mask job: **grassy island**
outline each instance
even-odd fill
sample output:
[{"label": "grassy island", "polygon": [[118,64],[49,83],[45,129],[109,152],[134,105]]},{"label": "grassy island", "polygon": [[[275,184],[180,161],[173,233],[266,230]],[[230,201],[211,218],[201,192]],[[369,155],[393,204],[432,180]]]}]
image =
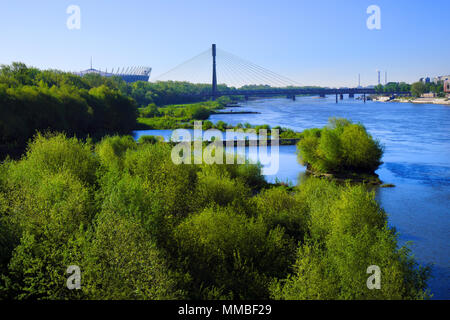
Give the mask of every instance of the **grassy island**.
[{"label": "grassy island", "polygon": [[381,160],[383,153],[383,148],[378,140],[373,139],[362,124],[355,124],[348,120],[342,119],[331,118],[328,125],[321,129],[316,128],[303,131],[301,135],[301,139],[298,143],[298,157],[301,164],[306,165],[308,170],[315,175],[335,178],[339,180],[348,180],[379,184],[381,182],[375,172],[381,164]]}]

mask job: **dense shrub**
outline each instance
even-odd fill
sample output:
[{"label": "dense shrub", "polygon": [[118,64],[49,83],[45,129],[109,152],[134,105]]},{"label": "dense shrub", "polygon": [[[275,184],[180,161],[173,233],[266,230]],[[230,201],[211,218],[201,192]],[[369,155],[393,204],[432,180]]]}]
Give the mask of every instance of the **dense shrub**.
[{"label": "dense shrub", "polygon": [[159,116],[160,115],[159,111],[157,107],[154,103],[152,103],[147,106],[147,107],[140,109],[140,117],[148,118],[155,117]]},{"label": "dense shrub", "polygon": [[[18,161],[7,160],[0,165],[0,297],[11,299],[211,299],[227,298],[246,299],[320,299],[415,299],[428,297],[425,291],[429,268],[419,268],[406,248],[397,249],[396,234],[386,226],[386,215],[374,200],[374,195],[361,186],[340,186],[324,180],[310,179],[297,188],[273,187],[264,182],[258,165],[177,165],[172,162],[170,145],[162,143],[137,143],[129,136],[106,137],[96,145],[60,134],[38,134],[29,145],[26,155]],[[378,265],[382,270],[382,290],[368,290],[366,286],[368,265]],[[81,290],[67,290],[67,270],[71,264],[81,268]]]},{"label": "dense shrub", "polygon": [[261,219],[252,219],[237,213],[230,209],[219,208],[217,209],[208,209],[187,219],[175,229],[175,236],[178,246],[179,264],[191,275],[192,279],[191,287],[195,298],[203,298],[212,292],[220,293],[213,298],[259,299],[268,297],[268,283],[273,276],[279,277],[284,274],[291,262],[292,248],[288,239],[280,228],[269,229]]},{"label": "dense shrub", "polygon": [[79,254],[79,259],[77,263],[83,271],[83,282],[82,291],[85,296],[91,299],[103,299],[107,300],[130,299],[173,299],[182,297],[181,292],[175,288],[176,283],[163,258],[139,220],[119,214],[113,210],[106,210],[100,214],[95,224],[95,230],[78,239],[77,247]]},{"label": "dense shrub", "polygon": [[77,134],[82,136],[103,134],[111,132],[127,133],[136,127],[137,110],[135,101],[120,91],[120,83],[115,80],[98,76],[86,77],[82,78],[71,74],[54,71],[41,71],[37,69],[28,67],[20,63],[14,63],[10,66],[1,66],[0,71],[0,144],[9,145],[22,145],[38,131],[50,130],[55,131],[63,131],[71,135]]},{"label": "dense shrub", "polygon": [[278,226],[283,228],[285,232],[298,242],[303,240],[306,235],[308,235],[309,219],[309,215],[305,203],[291,194],[283,187],[269,189],[264,191],[256,197],[256,201],[257,211],[260,216],[270,228],[274,228]]},{"label": "dense shrub", "polygon": [[329,173],[355,172],[366,173],[372,173],[379,167],[383,153],[383,148],[378,141],[373,139],[367,132],[363,125],[359,124],[354,124],[347,120],[343,119],[337,119],[331,118],[328,126],[322,129],[309,129],[304,131],[301,135],[301,139],[298,144],[298,153],[300,162],[316,172]]},{"label": "dense shrub", "polygon": [[164,141],[164,137],[158,136],[151,136],[146,135],[139,137],[138,142],[138,143],[143,144],[153,144]]},{"label": "dense shrub", "polygon": [[137,148],[137,145],[134,139],[130,136],[115,136],[111,137],[105,137],[97,144],[95,149],[100,161],[103,166],[110,169],[114,168],[121,169],[123,168],[123,158],[126,151],[130,149],[133,150]]},{"label": "dense shrub", "polygon": [[204,120],[208,119],[210,115],[210,111],[206,108],[201,106],[193,106],[188,109],[188,114],[191,119],[200,120]]},{"label": "dense shrub", "polygon": [[[418,267],[409,255],[409,250],[405,248],[397,249],[397,236],[386,224],[386,215],[374,199],[374,193],[368,193],[363,186],[349,186],[341,187],[329,182],[310,179],[300,192],[311,210],[311,225],[310,236],[306,242],[298,248],[297,260],[294,266],[294,273],[282,281],[276,281],[271,285],[272,297],[276,299],[420,299],[425,297],[426,280],[429,275],[429,267]],[[377,265],[382,273],[381,290],[369,290],[366,285],[367,277],[367,267]],[[318,191],[325,187],[325,192]],[[325,209],[322,202],[326,203]]]}]

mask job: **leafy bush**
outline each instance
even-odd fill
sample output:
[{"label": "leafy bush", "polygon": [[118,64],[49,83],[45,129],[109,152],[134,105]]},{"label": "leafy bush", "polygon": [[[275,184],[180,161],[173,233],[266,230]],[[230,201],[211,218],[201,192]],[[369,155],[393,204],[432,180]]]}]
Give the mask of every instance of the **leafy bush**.
[{"label": "leafy bush", "polygon": [[202,106],[199,106],[195,105],[189,108],[188,107],[188,112],[189,116],[191,119],[200,120],[204,120],[208,119],[210,115],[210,111],[206,108]]},{"label": "leafy bush", "polygon": [[179,265],[192,276],[190,287],[194,298],[204,298],[204,290],[208,293],[215,290],[219,295],[214,298],[225,297],[239,299],[259,299],[268,297],[268,283],[273,276],[282,276],[291,262],[292,254],[292,245],[280,228],[269,229],[262,220],[249,218],[230,209],[219,208],[215,209],[210,208],[188,218],[175,229],[174,234],[178,247]]},{"label": "leafy bush", "polygon": [[96,177],[96,172],[98,165],[98,161],[96,157],[93,153],[93,145],[89,142],[83,142],[75,138],[67,138],[65,134],[55,134],[50,133],[46,134],[37,134],[34,139],[29,145],[26,154],[22,160],[14,164],[10,173],[10,178],[15,179],[18,184],[25,183],[30,183],[35,184],[40,182],[42,178],[49,174],[54,174],[64,172],[68,172],[84,183],[91,185],[95,183]]},{"label": "leafy bush", "polygon": [[[310,208],[311,213],[311,235],[304,245],[299,246],[293,274],[281,281],[274,281],[271,287],[272,297],[278,299],[422,299],[427,297],[426,280],[429,276],[429,267],[418,267],[409,255],[409,251],[405,246],[397,250],[397,235],[387,227],[386,216],[374,199],[374,193],[368,193],[363,186],[350,186],[340,187],[330,182],[316,180],[312,177],[300,192]],[[382,275],[381,290],[369,290],[366,285],[367,276],[366,269],[373,264],[381,268]],[[327,190],[321,191],[324,186]]]},{"label": "leafy bush", "polygon": [[147,136],[143,136],[139,137],[138,142],[140,144],[154,144],[159,142],[164,141],[164,138],[160,136],[151,136],[145,135]]},{"label": "leafy bush", "polygon": [[11,203],[9,222],[21,233],[20,242],[14,250],[8,266],[8,274],[5,289],[11,297],[19,299],[38,298],[63,299],[76,296],[64,287],[66,277],[65,270],[71,263],[68,259],[68,243],[81,227],[89,224],[93,216],[95,206],[89,191],[78,179],[67,172],[44,176],[39,184],[21,188],[19,193],[13,193],[15,201]]},{"label": "leafy bush", "polygon": [[155,117],[159,116],[160,115],[159,111],[157,107],[154,103],[152,103],[147,106],[147,107],[140,109],[140,117],[148,118]]},{"label": "leafy bush", "polygon": [[298,242],[304,241],[304,237],[308,235],[309,221],[309,215],[306,207],[304,201],[299,201],[298,197],[293,196],[283,187],[279,187],[265,190],[255,198],[256,201],[257,211],[260,216],[270,228],[281,227],[285,230],[286,233]]},{"label": "leafy bush", "polygon": [[[280,299],[427,299],[426,282],[429,276],[429,268],[418,267],[407,248],[398,249],[395,232],[386,226],[386,215],[363,186],[339,186],[329,181],[311,178],[297,188],[273,187],[264,182],[259,165],[176,165],[171,161],[171,145],[160,143],[137,143],[129,136],[106,137],[96,145],[60,134],[38,134],[29,145],[26,155],[19,161],[8,160],[0,165],[0,297],[8,299],[249,299],[275,298]],[[382,270],[382,290],[368,290],[366,286],[368,265],[378,265]],[[82,273],[81,290],[67,290],[68,265],[79,265]],[[339,121],[334,135],[355,134],[345,122]],[[320,138],[321,130],[305,132],[305,137]]]},{"label": "leafy bush", "polygon": [[181,292],[175,288],[176,283],[171,272],[167,268],[165,261],[145,230],[139,220],[116,214],[113,210],[104,212],[99,216],[94,230],[78,240],[78,247],[82,254],[77,262],[83,270],[83,281],[82,292],[90,299],[113,300],[124,299],[148,299],[152,300],[181,298]]},{"label": "leafy bush", "polygon": [[298,153],[300,162],[316,172],[329,173],[357,172],[368,173],[373,173],[379,167],[383,153],[383,149],[378,140],[374,140],[367,132],[363,125],[359,124],[354,124],[347,120],[343,119],[330,119],[328,126],[322,129],[309,129],[302,132],[301,139],[298,144]]},{"label": "leafy bush", "polygon": [[127,150],[134,150],[138,147],[135,141],[131,136],[114,136],[112,137],[104,137],[96,146],[95,150],[100,159],[101,164],[106,167],[110,169],[114,167],[119,168],[123,168],[123,157]]},{"label": "leafy bush", "polygon": [[196,189],[196,198],[198,201],[200,207],[203,208],[214,205],[224,206],[231,205],[241,212],[248,212],[247,204],[251,194],[251,190],[240,181],[231,178],[229,172],[225,170],[221,170],[215,166],[205,165],[198,174],[198,181]]}]

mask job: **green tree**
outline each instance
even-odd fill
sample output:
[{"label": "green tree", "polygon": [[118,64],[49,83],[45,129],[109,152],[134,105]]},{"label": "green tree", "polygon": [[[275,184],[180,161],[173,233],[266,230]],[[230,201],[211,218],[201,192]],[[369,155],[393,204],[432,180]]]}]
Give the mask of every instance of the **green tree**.
[{"label": "green tree", "polygon": [[412,95],[416,97],[420,97],[426,91],[426,87],[424,83],[422,82],[416,82],[411,85],[411,91]]},{"label": "green tree", "polygon": [[383,148],[378,141],[373,139],[362,124],[354,124],[345,119],[335,119],[333,118],[329,120],[329,125],[322,129],[309,129],[302,132],[301,139],[298,144],[298,155],[301,163],[308,166],[313,171],[325,173],[363,172],[372,173],[379,167],[383,153]]}]

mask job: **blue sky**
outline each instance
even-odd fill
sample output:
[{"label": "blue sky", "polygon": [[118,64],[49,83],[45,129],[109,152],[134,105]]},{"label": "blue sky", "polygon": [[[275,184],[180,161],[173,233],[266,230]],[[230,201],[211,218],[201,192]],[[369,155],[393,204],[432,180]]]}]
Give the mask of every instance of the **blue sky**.
[{"label": "blue sky", "polygon": [[[145,65],[153,67],[153,76],[163,73],[178,64],[205,50],[213,43],[225,50],[306,85],[355,86],[360,72],[362,85],[376,84],[377,79],[376,70],[388,71],[388,80],[412,82],[423,76],[450,74],[450,2],[446,0],[420,1],[394,0],[317,0],[313,1],[291,0],[266,1],[262,0],[141,0],[118,1],[114,0],[44,0],[38,1],[0,0],[0,64],[7,64],[13,61],[21,61],[40,68],[53,68],[65,70],[80,70],[89,67],[90,56],[94,56],[94,67],[103,69],[121,66]],[[70,30],[66,27],[67,7],[72,4],[81,7],[81,30]],[[366,27],[367,7],[374,4],[381,8],[381,30],[370,30]]]}]

